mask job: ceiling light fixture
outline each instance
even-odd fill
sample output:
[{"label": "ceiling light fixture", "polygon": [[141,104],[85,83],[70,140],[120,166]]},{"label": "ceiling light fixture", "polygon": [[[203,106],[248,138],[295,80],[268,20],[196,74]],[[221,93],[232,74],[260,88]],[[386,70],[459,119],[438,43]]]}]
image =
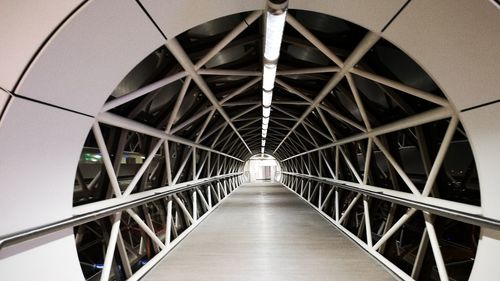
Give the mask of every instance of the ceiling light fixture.
[{"label": "ceiling light fixture", "polygon": [[281,45],[285,23],[288,4],[288,0],[268,0],[267,5],[264,50],[264,62],[262,82],[263,91],[262,92],[262,117],[262,142],[261,153],[264,153],[268,127],[269,123],[274,84],[275,82],[277,67],[277,62],[279,57]]},{"label": "ceiling light fixture", "polygon": [[269,91],[263,90],[263,99],[262,103],[264,107],[269,107],[271,106],[272,98],[272,91]]},{"label": "ceiling light fixture", "polygon": [[275,64],[269,63],[271,64],[265,64],[263,70],[263,87],[264,91],[272,91],[274,84],[276,75],[277,65]]},{"label": "ceiling light fixture", "polygon": [[272,108],[268,107],[263,107],[263,111],[262,112],[263,118],[269,118],[270,116],[270,109]]}]

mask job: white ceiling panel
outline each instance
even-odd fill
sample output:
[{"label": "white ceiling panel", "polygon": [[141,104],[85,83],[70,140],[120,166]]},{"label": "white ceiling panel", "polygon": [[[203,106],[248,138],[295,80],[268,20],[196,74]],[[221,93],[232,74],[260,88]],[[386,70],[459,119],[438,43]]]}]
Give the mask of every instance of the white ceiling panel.
[{"label": "white ceiling panel", "polygon": [[36,59],[21,82],[16,94],[92,115],[96,114],[112,91],[127,73],[146,56],[160,46],[165,40],[137,3],[131,0],[95,0],[86,4],[61,28]]},{"label": "white ceiling panel", "polygon": [[500,47],[500,10],[489,1],[485,0],[472,1],[468,0],[443,0],[439,1],[427,0],[412,1],[385,31],[383,35],[420,63],[441,88],[458,109],[462,109],[499,99],[500,95],[500,81],[499,77],[500,69],[498,45]]},{"label": "white ceiling panel", "polygon": [[75,174],[78,161],[83,144],[94,119],[88,117],[27,100],[13,97],[0,123],[0,185],[2,194],[0,198],[0,234],[5,234],[44,224],[72,216],[72,202]]},{"label": "white ceiling panel", "polygon": [[461,114],[461,120],[467,132],[475,158],[480,183],[481,197],[481,203],[483,207],[485,215],[500,220],[500,208],[498,208],[498,200],[500,197],[500,188],[498,188],[498,161],[500,158],[500,149],[498,149],[500,142],[500,103],[496,103],[491,105],[465,112]]},{"label": "white ceiling panel", "polygon": [[55,0],[47,1],[39,0],[29,1],[7,0],[0,0],[0,32],[1,36],[0,53],[0,86],[11,91],[31,59],[44,42],[63,20],[69,14],[84,0]]},{"label": "white ceiling panel", "polygon": [[[206,0],[186,0],[182,1],[168,0],[140,0],[168,38],[174,37],[188,29],[208,21],[224,16],[245,11],[258,10],[265,9],[266,1],[259,1],[237,0],[232,1],[220,0],[204,1]],[[295,9],[301,9],[319,12],[339,17],[376,31],[381,30],[392,17],[402,6],[406,2],[403,0],[388,0],[378,1],[346,0],[329,1],[319,0],[295,0],[290,2],[290,8]]]}]

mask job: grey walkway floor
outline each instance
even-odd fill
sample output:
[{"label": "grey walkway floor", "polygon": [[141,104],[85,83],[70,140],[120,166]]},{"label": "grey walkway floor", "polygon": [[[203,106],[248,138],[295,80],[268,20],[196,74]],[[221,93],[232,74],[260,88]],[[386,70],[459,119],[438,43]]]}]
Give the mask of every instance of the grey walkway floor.
[{"label": "grey walkway floor", "polygon": [[283,186],[276,184],[254,184],[240,187],[217,209],[210,215],[150,272],[143,280],[151,281],[170,280],[287,280],[395,280],[392,276],[379,264],[297,196]]}]

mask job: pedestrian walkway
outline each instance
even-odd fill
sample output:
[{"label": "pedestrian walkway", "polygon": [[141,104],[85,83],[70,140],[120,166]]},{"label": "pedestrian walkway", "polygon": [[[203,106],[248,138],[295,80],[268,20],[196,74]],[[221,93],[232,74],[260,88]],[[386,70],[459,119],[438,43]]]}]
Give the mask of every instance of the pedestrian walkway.
[{"label": "pedestrian walkway", "polygon": [[395,279],[389,272],[296,195],[280,184],[243,184],[217,209],[210,215],[154,268],[142,280],[149,281],[180,280],[208,280],[212,281],[235,280],[283,281],[302,280],[367,280],[374,281]]}]

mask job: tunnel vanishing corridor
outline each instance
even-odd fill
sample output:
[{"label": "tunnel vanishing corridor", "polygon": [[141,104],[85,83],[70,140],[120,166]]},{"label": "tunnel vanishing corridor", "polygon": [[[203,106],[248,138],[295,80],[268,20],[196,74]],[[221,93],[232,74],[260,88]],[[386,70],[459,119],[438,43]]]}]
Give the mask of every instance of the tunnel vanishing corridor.
[{"label": "tunnel vanishing corridor", "polygon": [[[188,236],[145,277],[144,281],[178,280],[324,280],[325,276],[335,276],[335,280],[396,280],[384,268],[351,241],[314,210],[289,190],[277,183],[242,184],[221,206],[220,206]],[[190,270],[193,264],[199,265],[199,270]]]},{"label": "tunnel vanishing corridor", "polygon": [[345,0],[172,1],[166,0],[52,0],[43,2],[2,0],[0,10],[0,84],[0,280],[73,280],[78,281],[173,280],[500,280],[500,217],[497,161],[500,157],[500,86],[498,57],[500,42],[500,6],[497,0],[383,0],[379,1]]}]

